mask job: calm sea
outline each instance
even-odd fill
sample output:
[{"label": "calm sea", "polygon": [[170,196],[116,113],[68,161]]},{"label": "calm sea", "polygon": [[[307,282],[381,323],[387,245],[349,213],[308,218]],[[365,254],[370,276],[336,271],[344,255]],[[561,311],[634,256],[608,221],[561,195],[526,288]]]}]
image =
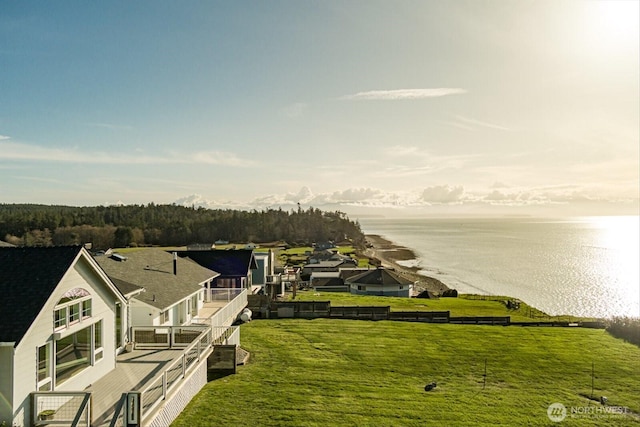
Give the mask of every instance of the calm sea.
[{"label": "calm sea", "polygon": [[505,219],[410,219],[368,218],[358,219],[365,234],[378,234],[416,251],[417,259],[406,264],[417,265],[424,274],[432,276],[463,293],[506,295],[518,298],[550,314],[569,314],[583,316],[606,317],[624,315],[640,316],[639,248],[640,244],[639,216],[587,217],[560,219],[509,218]]}]

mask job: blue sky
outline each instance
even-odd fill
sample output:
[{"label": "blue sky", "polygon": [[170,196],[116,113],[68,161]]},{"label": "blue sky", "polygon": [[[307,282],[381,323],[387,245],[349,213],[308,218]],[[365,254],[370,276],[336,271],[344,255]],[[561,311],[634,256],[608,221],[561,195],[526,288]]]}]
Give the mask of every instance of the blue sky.
[{"label": "blue sky", "polygon": [[640,190],[638,1],[426,1],[280,1],[0,2],[0,203],[33,203],[83,205],[150,202],[255,209],[301,205],[359,213],[403,214],[533,214],[556,215],[637,214]]}]

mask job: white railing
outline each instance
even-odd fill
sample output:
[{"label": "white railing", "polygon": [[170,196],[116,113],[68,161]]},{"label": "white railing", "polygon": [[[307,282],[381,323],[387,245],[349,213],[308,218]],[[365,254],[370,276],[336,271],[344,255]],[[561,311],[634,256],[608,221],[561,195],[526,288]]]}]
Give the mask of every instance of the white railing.
[{"label": "white railing", "polygon": [[212,288],[207,290],[207,294],[205,300],[206,302],[213,301],[225,301],[230,302],[242,293],[247,291],[245,288]]},{"label": "white railing", "polygon": [[212,333],[211,328],[206,328],[182,353],[180,357],[175,360],[165,369],[160,376],[141,391],[141,410],[143,419],[155,409],[162,401],[166,399],[168,393],[180,384],[188,373],[203,359],[207,357],[212,350]]},{"label": "white railing", "polygon": [[139,349],[144,348],[165,348],[174,349],[187,348],[196,339],[209,328],[207,325],[194,324],[189,326],[142,327],[132,327],[132,339],[135,344],[135,348]]},{"label": "white railing", "polygon": [[213,326],[212,329],[212,341],[214,345],[240,345],[240,328],[236,326],[231,326],[227,327],[221,326]]},{"label": "white railing", "polygon": [[31,425],[35,426],[39,426],[51,424],[60,424],[74,426],[82,426],[90,427],[91,421],[91,393],[79,392],[34,392],[32,395],[32,420]]},{"label": "white railing", "polygon": [[244,289],[236,295],[234,299],[207,319],[204,323],[210,326],[229,326],[233,324],[240,313],[247,305],[247,290]]}]

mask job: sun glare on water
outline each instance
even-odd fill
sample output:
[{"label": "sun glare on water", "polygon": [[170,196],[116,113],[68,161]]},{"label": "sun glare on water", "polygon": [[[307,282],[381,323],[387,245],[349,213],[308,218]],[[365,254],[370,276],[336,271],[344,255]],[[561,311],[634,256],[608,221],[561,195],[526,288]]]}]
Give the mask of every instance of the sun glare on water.
[{"label": "sun glare on water", "polygon": [[[640,219],[636,216],[618,216],[614,217],[594,217],[589,219],[589,223],[598,231],[595,244],[607,250],[609,254],[609,268],[613,276],[619,278],[616,290],[625,302],[637,307],[632,311],[636,312],[640,297]],[[640,313],[635,313],[636,317]]]}]

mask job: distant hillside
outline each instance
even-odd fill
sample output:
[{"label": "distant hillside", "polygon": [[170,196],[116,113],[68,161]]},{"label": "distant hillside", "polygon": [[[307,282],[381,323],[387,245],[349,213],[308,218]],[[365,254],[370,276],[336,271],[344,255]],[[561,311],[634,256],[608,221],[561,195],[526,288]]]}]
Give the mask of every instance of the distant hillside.
[{"label": "distant hillside", "polygon": [[0,204],[0,239],[15,245],[62,245],[92,243],[95,250],[116,247],[151,245],[184,245],[195,242],[208,243],[221,239],[236,242],[268,242],[281,240],[291,243],[308,245],[314,242],[351,240],[355,247],[364,246],[364,236],[358,223],[352,221],[342,212],[326,212],[312,208],[287,211],[272,209],[258,211],[218,210],[170,205],[157,205],[152,203],[145,205],[79,207],[26,204]]}]

